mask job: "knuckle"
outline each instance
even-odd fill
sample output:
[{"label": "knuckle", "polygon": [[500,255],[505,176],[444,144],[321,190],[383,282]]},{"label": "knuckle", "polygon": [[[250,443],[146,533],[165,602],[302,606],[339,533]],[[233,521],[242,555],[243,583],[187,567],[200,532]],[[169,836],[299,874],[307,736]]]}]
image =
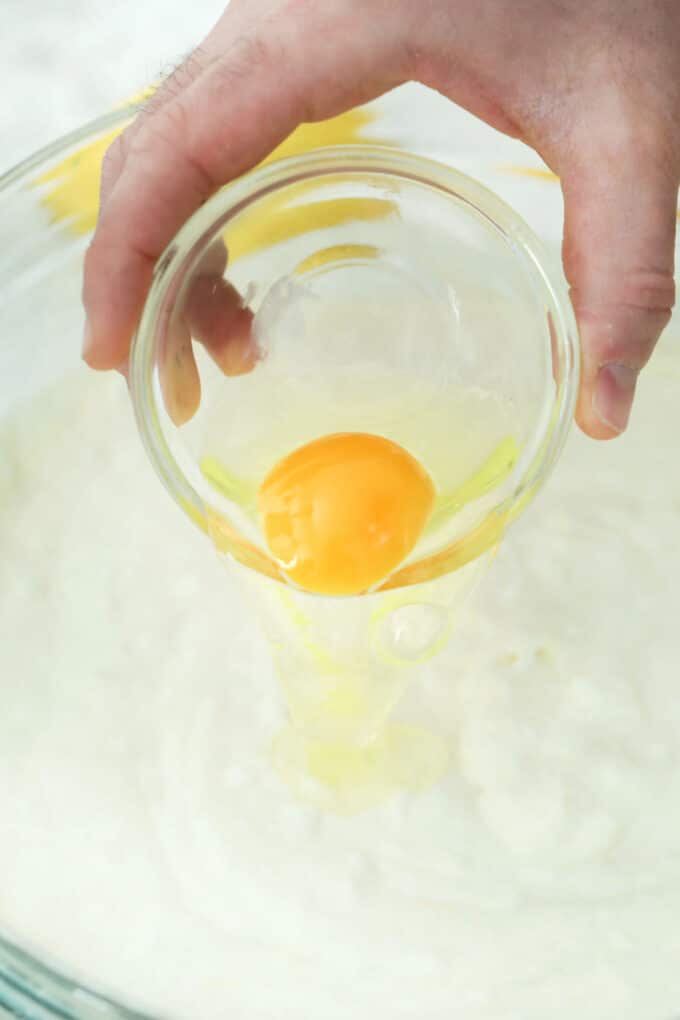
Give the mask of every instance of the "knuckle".
[{"label": "knuckle", "polygon": [[171,80],[171,94],[175,95],[189,87],[199,78],[210,62],[209,55],[204,47],[200,46],[195,48],[173,72]]},{"label": "knuckle", "polygon": [[216,73],[216,80],[218,84],[222,82],[228,85],[235,83],[252,74],[265,69],[281,57],[280,47],[277,47],[276,41],[262,31],[255,31],[239,36],[235,39],[217,66]]},{"label": "knuckle", "polygon": [[648,361],[659,337],[670,320],[672,302],[664,285],[660,290],[655,285],[651,291],[646,283],[636,295],[631,292],[620,300],[595,303],[576,309],[588,362],[599,365],[611,362],[619,362],[637,370],[641,369]]},{"label": "knuckle", "polygon": [[668,272],[660,270],[649,270],[639,269],[624,275],[622,282],[624,300],[627,305],[643,312],[661,312],[669,315],[675,303],[675,282],[673,276]]},{"label": "knuckle", "polygon": [[644,269],[620,270],[613,284],[608,275],[605,283],[600,281],[601,294],[593,293],[587,294],[577,286],[572,286],[571,293],[574,306],[579,314],[585,314],[597,309],[609,311],[619,308],[638,313],[643,317],[645,314],[670,317],[675,302],[676,292],[674,277],[670,271],[659,269]]},{"label": "knuckle", "polygon": [[200,45],[195,49],[178,64],[165,69],[162,75],[163,82],[149,98],[140,111],[143,117],[150,117],[157,113],[171,101],[178,97],[196,81],[202,74],[211,61],[208,52]]},{"label": "knuckle", "polygon": [[155,116],[147,120],[133,136],[129,144],[128,158],[136,163],[146,161],[155,157],[159,151],[176,150],[183,139],[186,127],[186,117],[182,103],[180,101],[166,104],[158,110]]}]

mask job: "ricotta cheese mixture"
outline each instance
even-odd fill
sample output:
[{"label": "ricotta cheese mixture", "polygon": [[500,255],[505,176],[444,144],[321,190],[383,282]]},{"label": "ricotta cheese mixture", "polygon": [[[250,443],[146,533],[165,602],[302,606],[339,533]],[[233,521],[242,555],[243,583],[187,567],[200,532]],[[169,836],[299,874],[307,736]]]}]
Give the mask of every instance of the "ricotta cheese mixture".
[{"label": "ricotta cheese mixture", "polygon": [[613,443],[596,444],[575,433],[545,491],[508,534],[467,615],[445,651],[429,663],[398,709],[398,717],[436,731],[450,745],[449,767],[442,781],[421,792],[403,791],[363,814],[336,816],[296,798],[272,765],[271,746],[287,719],[268,648],[238,584],[161,488],[141,449],[121,380],[82,372],[48,390],[0,425],[0,654],[3,696],[0,717],[0,928],[4,935],[70,976],[133,1007],[191,1020],[402,1020],[668,1020],[680,1011],[680,476],[680,363],[672,357],[672,336],[643,376],[630,433]]}]

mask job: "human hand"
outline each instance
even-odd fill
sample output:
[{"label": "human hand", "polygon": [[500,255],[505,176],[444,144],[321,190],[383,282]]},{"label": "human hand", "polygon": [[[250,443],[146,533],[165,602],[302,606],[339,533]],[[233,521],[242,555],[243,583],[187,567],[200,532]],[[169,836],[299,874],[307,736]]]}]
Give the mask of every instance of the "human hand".
[{"label": "human hand", "polygon": [[[256,165],[302,122],[327,119],[411,79],[431,86],[494,127],[531,145],[560,177],[565,200],[564,265],[582,338],[582,381],[576,416],[581,429],[595,438],[611,438],[626,429],[638,373],[649,358],[674,302],[674,243],[680,160],[680,5],[674,0],[514,0],[310,0],[233,0],[202,45],[155,94],[146,111],[114,143],[103,162],[100,219],[86,258],[83,296],[87,317],[84,357],[93,368],[108,369],[124,364],[150,282],[154,263],[183,222],[221,185]],[[207,288],[237,329],[222,331],[215,355],[227,372],[252,365],[243,334],[247,326],[236,295],[214,289]],[[211,345],[211,330],[206,326],[198,338]]]}]

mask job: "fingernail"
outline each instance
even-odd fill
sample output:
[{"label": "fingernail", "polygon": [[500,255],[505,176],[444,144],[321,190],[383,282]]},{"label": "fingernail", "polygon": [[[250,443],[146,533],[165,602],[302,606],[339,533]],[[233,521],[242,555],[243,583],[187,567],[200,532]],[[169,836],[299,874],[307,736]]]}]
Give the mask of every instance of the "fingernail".
[{"label": "fingernail", "polygon": [[593,400],[593,405],[595,412],[603,424],[619,433],[623,432],[626,428],[628,423],[637,380],[637,372],[628,366],[620,364],[608,364],[599,369]]},{"label": "fingernail", "polygon": [[86,319],[83,333],[82,350],[82,358],[87,361],[92,351],[93,343],[93,333],[89,321]]}]

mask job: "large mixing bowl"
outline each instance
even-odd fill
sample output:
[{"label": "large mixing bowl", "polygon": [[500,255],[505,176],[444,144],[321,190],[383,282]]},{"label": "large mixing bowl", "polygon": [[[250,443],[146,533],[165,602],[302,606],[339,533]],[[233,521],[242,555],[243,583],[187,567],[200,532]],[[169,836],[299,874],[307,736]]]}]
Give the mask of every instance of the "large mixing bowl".
[{"label": "large mixing bowl", "polygon": [[[13,436],[11,459],[0,450],[0,493],[7,484],[24,485],[25,499],[40,510],[43,527],[22,531],[16,509],[11,541],[0,531],[0,600],[11,591],[13,611],[0,613],[0,667],[3,717],[0,755],[0,884],[0,1014],[36,1019],[140,1016],[88,987],[89,960],[74,960],[69,945],[26,936],[24,926],[38,931],[41,912],[91,910],[93,938],[105,952],[105,919],[98,916],[94,905],[80,902],[78,889],[62,890],[52,903],[34,901],[29,877],[50,868],[56,876],[72,847],[92,841],[91,857],[102,881],[112,881],[126,854],[118,821],[118,791],[103,780],[93,801],[78,803],[78,776],[86,769],[96,770],[101,759],[123,762],[128,751],[126,726],[144,726],[122,690],[119,717],[108,718],[97,705],[97,689],[117,683],[116,663],[121,647],[144,669],[154,668],[152,600],[166,596],[163,583],[150,578],[149,615],[132,621],[122,612],[119,628],[90,640],[100,609],[109,613],[122,605],[130,585],[163,556],[160,549],[145,550],[135,546],[135,519],[151,513],[166,521],[176,515],[191,555],[207,556],[201,537],[184,524],[149,470],[146,489],[128,492],[130,514],[121,534],[96,486],[87,486],[88,471],[99,463],[95,424],[108,415],[120,435],[119,460],[113,465],[124,485],[126,465],[144,458],[131,414],[120,416],[126,397],[120,376],[93,374],[79,359],[83,319],[80,298],[82,260],[96,217],[96,167],[111,138],[131,116],[126,110],[105,117],[43,150],[0,179],[0,418],[27,422],[26,408],[39,407],[57,440],[65,426],[80,436],[71,463],[56,462],[26,433]],[[550,248],[557,267],[561,216],[559,186],[520,144],[502,139],[431,95],[408,89],[373,106],[373,113],[351,124],[352,137],[321,136],[321,141],[396,142],[426,156],[451,162],[496,191],[525,217]],[[645,446],[651,451],[646,467],[628,480],[624,489],[653,490],[668,465],[655,457],[656,409],[646,404],[628,445],[618,454],[623,475],[628,461]],[[9,838],[18,800],[44,797],[43,824],[18,851]],[[43,593],[33,584],[30,565],[46,558],[53,559],[52,582],[62,589],[63,605],[57,619],[45,614]],[[61,669],[64,649],[78,642],[83,675],[90,677],[89,694]],[[69,491],[74,508],[71,528],[53,529],[52,493]],[[97,543],[119,543],[119,556],[97,574]],[[58,762],[73,765],[51,787],[42,788],[40,770]],[[645,551],[632,534],[626,548],[633,573]],[[246,629],[234,637],[243,660],[255,632]],[[678,372],[672,356],[661,354],[653,371]],[[659,599],[678,598],[677,581],[656,589]],[[50,723],[35,724],[35,709],[47,699]],[[3,753],[8,747],[23,771],[9,773]],[[84,737],[72,748],[72,721],[77,715]],[[112,819],[109,827],[88,828],[89,816]],[[631,640],[642,626],[637,615],[630,619]],[[135,897],[133,878],[120,897]],[[611,491],[613,519],[621,492]],[[106,987],[106,976],[96,975],[96,987]],[[124,999],[137,1002],[133,984]],[[12,654],[4,658],[11,630]],[[679,556],[669,548],[669,564]],[[31,482],[22,484],[24,467]]]}]

